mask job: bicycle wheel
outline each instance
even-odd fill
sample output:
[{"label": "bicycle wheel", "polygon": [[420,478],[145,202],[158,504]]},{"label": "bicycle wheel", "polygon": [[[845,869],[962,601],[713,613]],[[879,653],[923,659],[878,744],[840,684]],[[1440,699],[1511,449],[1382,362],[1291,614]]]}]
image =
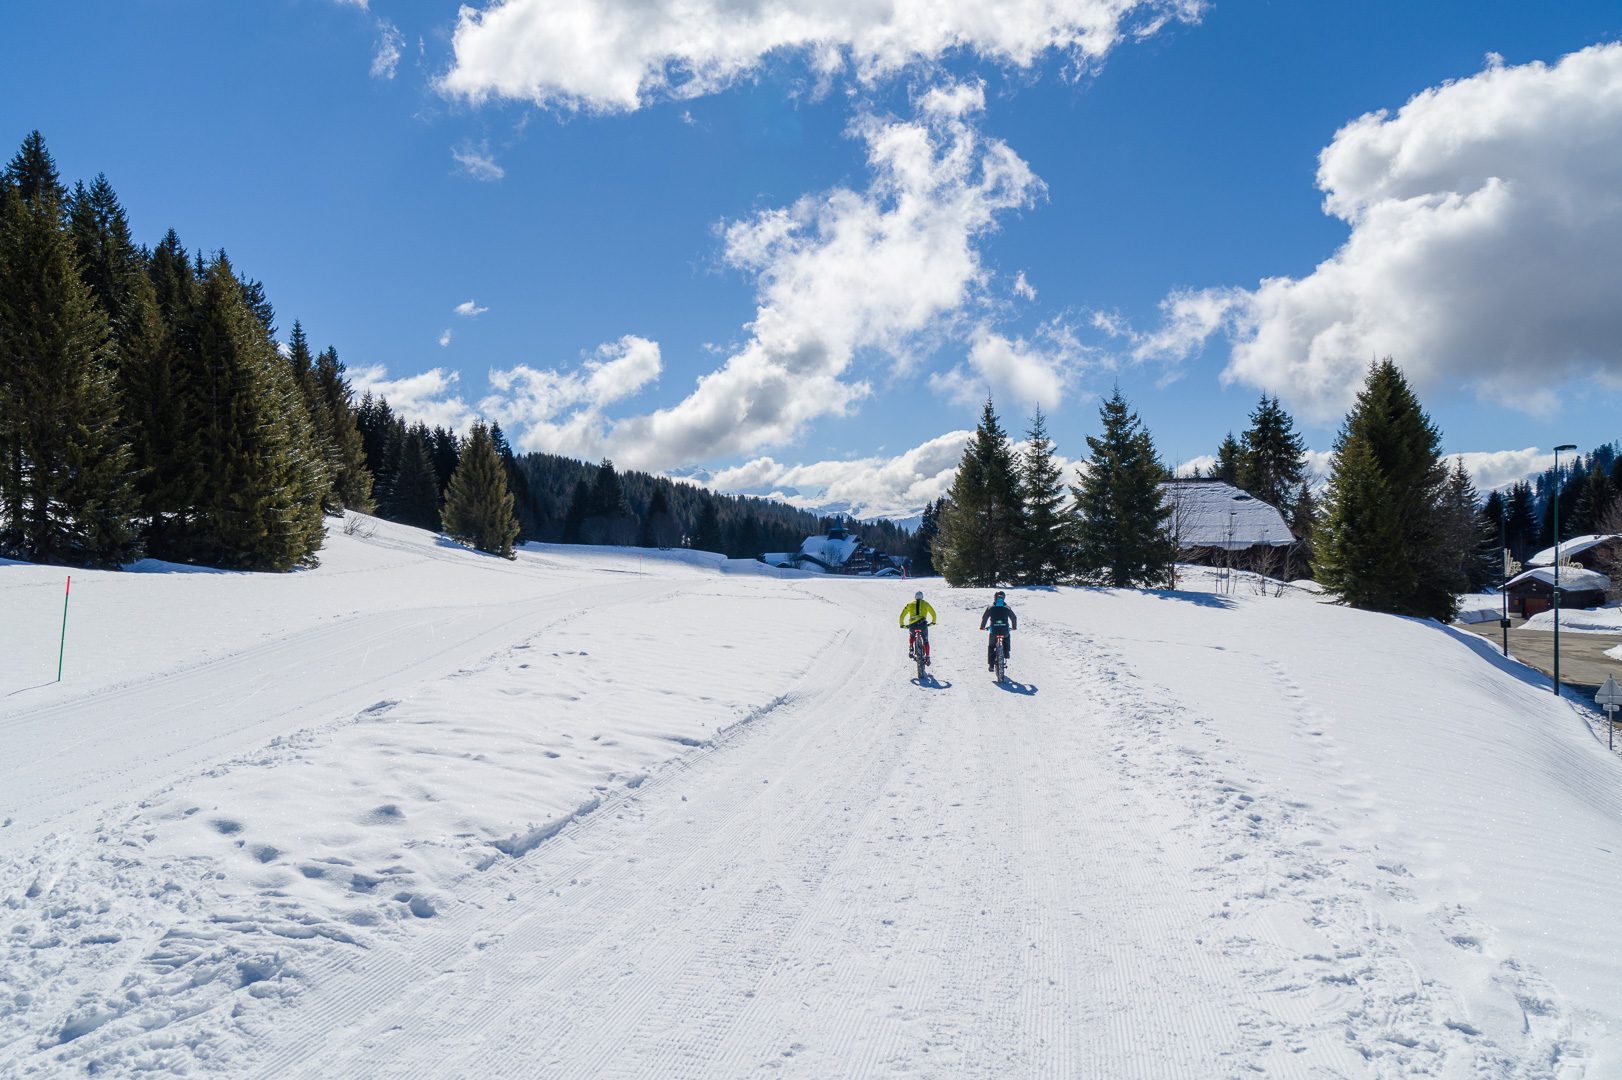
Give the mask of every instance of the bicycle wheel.
[{"label": "bicycle wheel", "polygon": [[1001,635],[998,635],[995,650],[995,662],[997,683],[1002,683],[1006,681],[1006,666],[1005,643]]}]

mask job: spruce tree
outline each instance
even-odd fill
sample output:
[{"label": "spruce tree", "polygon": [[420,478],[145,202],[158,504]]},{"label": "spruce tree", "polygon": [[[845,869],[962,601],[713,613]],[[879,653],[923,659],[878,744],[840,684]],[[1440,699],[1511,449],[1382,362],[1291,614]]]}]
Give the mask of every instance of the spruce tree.
[{"label": "spruce tree", "polygon": [[626,546],[635,542],[638,529],[637,520],[624,493],[623,486],[611,461],[605,458],[598,467],[587,506],[587,511],[580,527],[581,542],[589,544]]},{"label": "spruce tree", "polygon": [[1515,561],[1523,561],[1537,550],[1537,518],[1534,495],[1530,483],[1522,480],[1511,487],[1505,510],[1505,539]]},{"label": "spruce tree", "polygon": [[912,561],[912,572],[914,576],[932,576],[937,572],[933,560],[933,549],[939,534],[939,519],[944,506],[944,499],[938,499],[926,505],[922,513],[919,527],[915,533],[910,550]]},{"label": "spruce tree", "polygon": [[116,381],[109,362],[112,350],[108,320],[81,276],[68,223],[63,191],[41,137],[34,132],[0,180],[0,447],[0,549],[32,561],[113,566],[136,555],[138,543],[133,462],[119,426]]},{"label": "spruce tree", "polygon": [[1068,575],[1074,536],[1073,521],[1068,510],[1062,472],[1054,460],[1054,444],[1048,434],[1043,413],[1038,405],[1027,433],[1027,449],[1020,461],[1019,490],[1022,504],[1017,555],[1019,582],[1028,585],[1053,585]]},{"label": "spruce tree", "polygon": [[1240,486],[1241,474],[1244,464],[1244,448],[1230,431],[1219,445],[1215,462],[1206,475],[1236,487]]},{"label": "spruce tree", "polygon": [[435,531],[440,529],[440,491],[427,446],[428,432],[425,425],[417,424],[408,429],[400,445],[388,501],[384,508],[384,517],[414,527]]},{"label": "spruce tree", "polygon": [[444,515],[445,531],[450,535],[473,545],[476,549],[510,558],[514,556],[513,543],[520,531],[513,498],[507,484],[507,472],[495,447],[488,426],[476,421],[461,452],[457,469],[446,492]]},{"label": "spruce tree", "polygon": [[374,510],[372,474],[367,466],[363,438],[359,429],[357,412],[352,403],[352,390],[335,349],[329,347],[316,358],[316,388],[331,422],[328,458],[333,474],[331,490],[339,508],[369,513]]},{"label": "spruce tree", "polygon": [[590,511],[591,497],[591,487],[585,479],[581,478],[576,482],[570,503],[564,519],[562,530],[562,542],[566,544],[577,544],[582,542],[582,527]]},{"label": "spruce tree", "polygon": [[1288,513],[1290,498],[1305,476],[1305,442],[1295,430],[1293,418],[1282,408],[1276,396],[1263,395],[1250,417],[1251,425],[1242,435],[1237,486],[1258,499]]},{"label": "spruce tree", "polygon": [[1449,541],[1445,501],[1448,474],[1440,455],[1440,436],[1394,362],[1388,358],[1372,365],[1365,385],[1338,435],[1324,521],[1315,545],[1317,578],[1349,606],[1447,621],[1455,614],[1460,583],[1459,552]]},{"label": "spruce tree", "polygon": [[638,543],[645,547],[669,548],[677,545],[680,541],[681,529],[673,513],[663,483],[655,487],[642,521],[642,528]]},{"label": "spruce tree", "polygon": [[1479,495],[1460,458],[1455,460],[1454,467],[1449,473],[1442,500],[1443,522],[1450,557],[1457,553],[1455,591],[1477,591],[1497,580],[1499,568],[1493,557],[1497,541],[1497,523],[1490,523],[1483,515]]},{"label": "spruce tree", "polygon": [[1298,573],[1312,574],[1314,543],[1319,514],[1318,498],[1304,479],[1299,486],[1291,502],[1289,525],[1296,542],[1290,552],[1285,576],[1292,577]]},{"label": "spruce tree", "polygon": [[722,553],[724,546],[721,523],[717,504],[715,498],[707,498],[704,502],[690,545],[694,550]]},{"label": "spruce tree", "polygon": [[1078,518],[1076,560],[1077,571],[1085,581],[1124,588],[1161,584],[1169,580],[1177,551],[1165,523],[1172,513],[1160,485],[1169,477],[1155,450],[1152,438],[1118,389],[1099,409],[1104,429],[1098,437],[1087,436],[1090,456],[1078,486],[1072,489]]},{"label": "spruce tree", "polygon": [[952,587],[989,587],[1017,580],[1017,553],[1022,511],[1015,454],[995,412],[994,403],[988,399],[983,408],[981,419],[964,452],[939,520],[939,532],[933,548],[935,566]]},{"label": "spruce tree", "polygon": [[198,426],[185,445],[196,470],[196,495],[189,518],[176,526],[175,546],[191,561],[232,568],[281,571],[312,563],[323,536],[322,497],[328,487],[326,464],[303,405],[302,393],[257,313],[250,307],[230,264],[222,255],[206,267],[198,297],[189,411]]}]

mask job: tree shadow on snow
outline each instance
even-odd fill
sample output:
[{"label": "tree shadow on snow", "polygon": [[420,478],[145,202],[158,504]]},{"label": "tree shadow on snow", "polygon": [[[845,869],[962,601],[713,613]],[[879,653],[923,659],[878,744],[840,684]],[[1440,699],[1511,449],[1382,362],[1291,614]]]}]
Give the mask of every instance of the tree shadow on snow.
[{"label": "tree shadow on snow", "polygon": [[1145,590],[1146,594],[1158,599],[1178,601],[1191,603],[1197,606],[1219,609],[1230,609],[1236,606],[1231,598],[1217,594],[1179,590]]}]

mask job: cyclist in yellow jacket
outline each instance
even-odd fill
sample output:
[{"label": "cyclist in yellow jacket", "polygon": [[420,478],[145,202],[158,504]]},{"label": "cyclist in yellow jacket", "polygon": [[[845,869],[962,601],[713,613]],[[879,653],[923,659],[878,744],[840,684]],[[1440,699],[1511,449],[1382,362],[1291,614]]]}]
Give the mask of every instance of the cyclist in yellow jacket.
[{"label": "cyclist in yellow jacket", "polygon": [[925,664],[930,663],[930,655],[928,635],[928,626],[937,621],[936,613],[932,606],[924,600],[924,595],[921,590],[916,592],[913,601],[904,606],[900,614],[899,625],[910,630],[915,628],[919,632],[924,650]]}]

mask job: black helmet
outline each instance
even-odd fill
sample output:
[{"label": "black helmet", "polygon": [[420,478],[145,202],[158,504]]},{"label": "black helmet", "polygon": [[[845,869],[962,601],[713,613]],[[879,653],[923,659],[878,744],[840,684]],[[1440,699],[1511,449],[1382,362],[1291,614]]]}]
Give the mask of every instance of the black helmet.
[{"label": "black helmet", "polygon": [[996,591],[994,596],[994,600],[1001,600],[1005,599],[1005,592],[1001,590]]}]

